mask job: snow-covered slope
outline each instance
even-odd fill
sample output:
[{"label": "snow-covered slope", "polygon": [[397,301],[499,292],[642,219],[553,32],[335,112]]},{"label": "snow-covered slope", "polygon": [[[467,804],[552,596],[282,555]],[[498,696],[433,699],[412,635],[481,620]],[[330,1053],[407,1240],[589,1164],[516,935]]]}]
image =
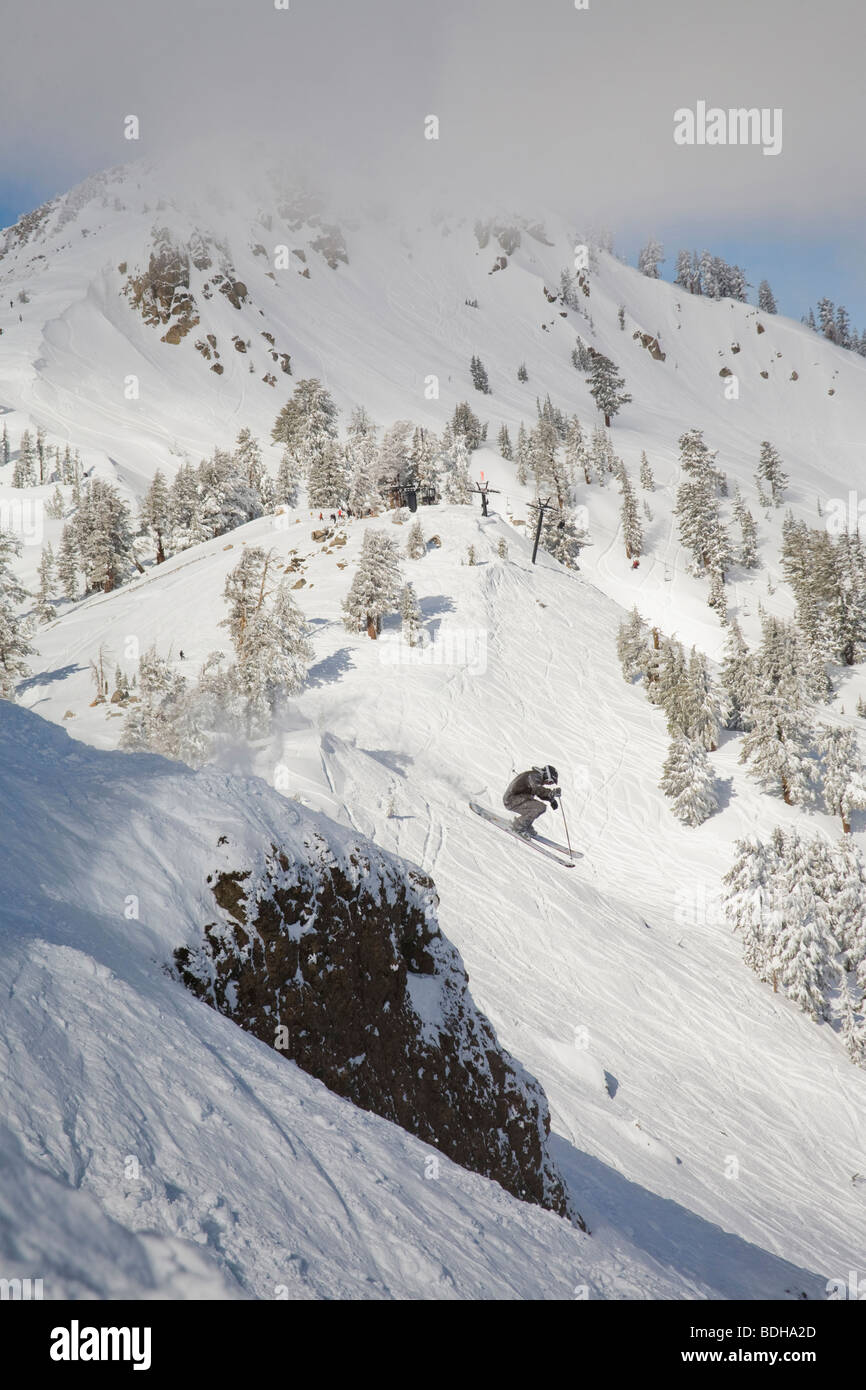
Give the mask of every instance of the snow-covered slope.
[{"label": "snow-covered slope", "polygon": [[[718,910],[718,888],[737,837],[806,818],[757,790],[738,765],[736,739],[726,739],[713,761],[726,792],[722,811],[695,831],[677,824],[657,787],[666,745],[663,716],[622,680],[613,645],[625,605],[717,656],[723,635],[701,582],[687,575],[672,513],[679,434],[698,426],[754,508],[754,470],[762,438],[780,449],[794,513],[817,526],[817,506],[862,485],[866,363],[793,324],[730,301],[710,303],[645,278],[602,253],[582,314],[546,299],[574,254],[573,229],[546,221],[546,243],[525,232],[506,269],[491,273],[500,246],[479,247],[470,217],[396,229],[390,221],[344,225],[348,261],[332,267],[311,245],[323,232],[307,219],[293,228],[259,197],[215,207],[157,207],[156,175],[125,173],[84,195],[74,218],[55,206],[25,244],[13,237],[0,264],[0,306],[26,285],[30,302],[0,309],[0,399],[13,437],[28,423],[81,447],[87,462],[137,493],[158,465],[168,472],[249,427],[264,440],[295,379],[319,375],[344,409],[359,401],[382,423],[405,417],[439,428],[465,397],[491,428],[534,421],[536,394],[594,424],[595,408],[569,357],[577,334],[615,359],[635,400],[613,424],[613,445],[633,473],[645,449],[658,481],[639,570],[624,557],[617,488],[584,490],[592,542],[574,575],[545,557],[530,565],[528,493],[492,448],[472,458],[499,491],[488,522],[466,508],[421,509],[423,528],[443,545],[405,566],[443,661],[410,665],[391,644],[346,635],[339,608],[367,522],[353,522],[339,551],[313,543],[308,511],[262,520],[175,557],[119,590],[66,608],[38,637],[39,655],[21,701],[97,748],[115,749],[122,719],[91,701],[88,665],[101,645],[123,665],[129,639],[179,654],[187,676],[215,646],[224,646],[222,587],[244,543],[300,555],[305,583],[295,595],[315,629],[313,678],[271,741],[225,754],[228,770],[260,777],[417,864],[436,879],[442,928],[464,957],[474,996],[504,1044],[542,1083],[552,1106],[555,1158],[594,1234],[589,1241],[461,1171],[423,1188],[422,1145],[292,1073],[294,1128],[276,1102],[287,1066],[138,962],[131,983],[106,941],[78,949],[39,916],[14,999],[28,1017],[43,996],[65,1021],[67,1066],[86,1070],[77,1095],[103,1083],[99,1020],[79,1013],[94,959],[118,976],[96,1000],[139,1019],[153,1092],[128,1104],[117,1086],[102,1121],[104,1142],[116,1145],[136,1107],[173,1134],[181,1100],[161,1079],[160,1048],[195,1061],[191,1126],[210,1106],[235,1135],[229,1159],[189,1134],[202,1177],[180,1182],[182,1215],[258,1294],[278,1281],[286,1196],[273,1172],[283,1127],[319,1185],[296,1239],[312,1292],[372,1294],[561,1296],[558,1274],[603,1296],[820,1297],[826,1281],[858,1266],[866,1217],[861,1155],[866,1131],[866,1074],[850,1065],[838,1040],[755,979]],[[119,293],[132,268],[147,265],[153,224],[176,226],[179,239],[216,224],[248,303],[202,293],[209,270],[189,273],[202,323],[173,345]],[[469,796],[496,804],[511,774],[539,759],[560,767],[571,836],[584,856],[567,874],[470,816]],[[763,570],[732,572],[729,603],[754,637],[759,600],[769,612],[791,613],[791,595],[779,582],[777,512],[758,515]],[[109,1215],[136,1229],[178,1230],[168,1195],[138,1220],[90,1164],[86,1176]],[[163,806],[118,832],[117,851],[160,862]],[[416,1233],[411,1260],[384,1249],[372,1225],[398,1212]],[[52,1114],[52,1172],[77,1171],[59,1099]],[[244,1164],[254,1164],[270,1225],[246,1204],[233,1224]],[[501,1234],[479,1273],[465,1236],[473,1220]],[[864,674],[848,673],[832,717],[848,723]],[[291,355],[292,374],[262,381],[271,361],[262,330]],[[233,1070],[216,1105],[207,1059],[213,1047]],[[226,371],[215,375],[193,340],[213,331]],[[472,394],[468,358],[480,353],[494,394]],[[92,846],[71,803],[68,829],[85,864]],[[370,1220],[340,1216],[338,1239],[328,1235],[329,1214],[357,1201]],[[287,271],[273,269],[274,246],[304,250]],[[658,334],[666,359],[657,362],[632,333]],[[739,399],[726,399],[722,367],[738,373]],[[123,398],[127,374],[140,376],[139,400]],[[248,1230],[258,1230],[268,1255],[245,1245]],[[326,1154],[310,1139],[332,1123]],[[439,377],[439,400],[424,397],[429,375]],[[229,346],[235,333],[255,344],[244,354]],[[25,548],[25,576],[33,571],[39,548]],[[352,1167],[353,1144],[374,1156]]]},{"label": "snow-covered slope", "polygon": [[[251,848],[276,832],[291,846],[299,813],[259,783],[186,771],[159,758],[98,753],[8,703],[0,709],[6,885],[1,911],[3,1006],[0,1027],[5,1124],[0,1131],[0,1245],[6,1278],[43,1279],[44,1297],[570,1298],[580,1285],[590,1297],[701,1297],[716,1292],[712,1276],[680,1275],[664,1251],[657,1257],[618,1232],[592,1240],[563,1218],[512,1198],[497,1184],[467,1172],[396,1127],[341,1100],[262,1043],[193,998],[165,970],[173,943],[192,935],[206,908],[203,872],[219,833]],[[755,1254],[770,1280],[808,1282],[807,1275]],[[140,916],[129,915],[130,897],[139,897]]]}]

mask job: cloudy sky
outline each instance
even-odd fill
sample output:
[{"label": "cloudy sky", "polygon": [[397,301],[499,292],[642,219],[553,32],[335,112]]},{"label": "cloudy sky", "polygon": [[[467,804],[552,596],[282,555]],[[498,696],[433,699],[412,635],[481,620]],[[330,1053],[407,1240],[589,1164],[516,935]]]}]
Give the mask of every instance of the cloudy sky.
[{"label": "cloudy sky", "polygon": [[[860,244],[866,206],[861,101],[866,8],[855,0],[589,0],[585,10],[568,0],[292,0],[280,11],[271,0],[46,0],[4,0],[0,111],[0,224],[107,164],[209,144],[216,162],[224,140],[308,168],[341,189],[401,203],[425,193],[454,206],[560,207],[579,220],[608,225],[628,257],[651,231],[661,236],[673,257],[677,245],[705,245],[745,264],[754,282],[767,274],[788,312],[797,315],[823,292],[848,303],[855,321],[866,327],[866,278]],[[782,108],[782,152],[774,158],[751,146],[677,146],[673,140],[674,111],[701,102],[720,107]],[[141,140],[124,140],[124,116],[139,117]],[[438,116],[439,140],[424,140],[424,119]]]}]

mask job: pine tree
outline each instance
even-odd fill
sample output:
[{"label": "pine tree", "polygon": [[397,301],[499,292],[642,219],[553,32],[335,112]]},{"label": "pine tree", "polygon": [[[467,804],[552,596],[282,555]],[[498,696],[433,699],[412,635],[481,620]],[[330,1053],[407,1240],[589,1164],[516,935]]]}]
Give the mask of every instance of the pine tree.
[{"label": "pine tree", "polygon": [[383,616],[397,607],[401,585],[399,562],[395,544],[384,531],[371,529],[365,532],[358,566],[346,599],[343,604],[344,624],[349,631],[366,632],[374,639],[381,630]]},{"label": "pine tree", "polygon": [[485,394],[490,394],[490,388],[486,369],[478,356],[474,355],[471,360],[470,366],[470,370],[474,387],[478,390]]},{"label": "pine tree", "polygon": [[655,491],[655,485],[654,477],[645,451],[642,451],[641,456],[639,477],[641,486],[648,491]]},{"label": "pine tree", "polygon": [[726,711],[711,681],[705,656],[693,647],[686,668],[665,704],[669,727],[672,732],[678,728],[689,738],[699,743],[706,751],[713,751],[717,748],[719,735]]},{"label": "pine tree", "polygon": [[403,640],[410,646],[414,647],[422,643],[424,635],[423,622],[423,616],[412,584],[408,580],[400,590],[398,606],[402,624],[401,628]]},{"label": "pine tree", "polygon": [[298,459],[302,467],[307,473],[337,437],[337,409],[329,393],[317,378],[298,380],[291,398],[279,413],[272,432],[272,441],[283,444]]},{"label": "pine tree", "polygon": [[753,517],[737,489],[735,495],[734,512],[741,529],[741,542],[738,559],[740,564],[745,568],[757,568],[760,562],[758,553],[757,538],[757,528]]},{"label": "pine tree", "polygon": [[517,375],[518,380],[522,382],[528,382],[528,372],[525,363],[521,363],[518,368]]},{"label": "pine tree", "polygon": [[647,641],[647,627],[635,606],[629,618],[623,621],[618,628],[616,648],[625,681],[631,683],[642,673]]},{"label": "pine tree", "polygon": [[37,486],[36,461],[32,437],[29,430],[24,430],[21,436],[19,447],[19,455],[14,467],[12,483],[13,487],[20,488]]},{"label": "pine tree", "polygon": [[409,558],[415,560],[426,557],[427,547],[421,522],[417,519],[411,526],[407,537],[406,552]]},{"label": "pine tree", "polygon": [[35,651],[31,644],[32,626],[29,620],[18,616],[16,609],[28,596],[26,589],[19,582],[12,568],[12,561],[21,554],[22,545],[14,534],[0,531],[0,699],[15,700],[17,681],[31,674],[25,659]]},{"label": "pine tree", "polygon": [[760,445],[760,457],[756,477],[759,487],[762,481],[768,483],[770,487],[773,502],[778,508],[782,503],[784,490],[788,484],[787,475],[783,472],[779,455],[771,443],[765,440]]},{"label": "pine tree", "polygon": [[642,274],[650,278],[659,278],[659,272],[658,267],[665,259],[662,245],[654,238],[650,238],[646,246],[639,251],[637,267]]},{"label": "pine tree", "polygon": [[528,482],[529,456],[529,437],[524,422],[521,421],[518,433],[518,440],[515,455],[515,460],[517,467],[517,480],[519,484],[524,485]]},{"label": "pine tree", "polygon": [[243,629],[242,637],[236,645],[238,680],[246,704],[247,726],[250,732],[257,727],[266,732],[273,716],[289,697],[302,689],[314,656],[309,625],[291,595],[287,579],[282,579],[268,602],[260,604],[250,616]]},{"label": "pine tree", "polygon": [[568,568],[578,569],[577,561],[581,547],[586,538],[585,532],[576,523],[574,513],[570,507],[566,505],[559,508],[552,506],[545,509],[541,538],[541,546],[546,552]]},{"label": "pine tree", "polygon": [[750,653],[736,617],[732,617],[729,622],[723,661],[721,667],[721,682],[727,703],[727,728],[744,732],[750,725],[747,713],[748,706],[754,699],[753,687],[754,673]]},{"label": "pine tree", "polygon": [[336,440],[330,439],[313,458],[310,464],[308,476],[308,499],[310,507],[322,509],[335,509],[346,505],[350,484],[348,463],[345,450]]},{"label": "pine tree", "polygon": [[66,524],[63,529],[58,555],[58,575],[65,597],[70,600],[75,600],[79,594],[79,573],[78,552],[71,524]]},{"label": "pine tree", "polygon": [[589,388],[598,408],[604,416],[605,426],[609,427],[612,419],[633,398],[624,389],[625,383],[613,362],[603,354],[595,353],[588,378]]},{"label": "pine tree", "polygon": [[724,905],[725,914],[742,935],[745,964],[765,982],[769,981],[775,920],[775,889],[776,877],[781,868],[781,838],[775,835],[769,843],[762,842],[754,835],[737,842],[735,860],[723,881],[725,886]]},{"label": "pine tree", "polygon": [[699,825],[718,809],[718,801],[714,788],[712,770],[704,747],[697,741],[679,734],[673,741],[664,764],[663,775],[660,785],[665,794],[672,800],[672,811],[683,823],[693,827]]},{"label": "pine tree", "polygon": [[115,487],[104,479],[96,478],[90,481],[82,492],[80,504],[71,525],[81,567],[84,572],[88,590],[101,589],[107,593],[119,585],[129,572],[134,556],[129,510]]},{"label": "pine tree", "polygon": [[51,497],[45,505],[45,512],[47,517],[54,520],[58,520],[62,519],[65,511],[65,502],[60,487],[56,485]]},{"label": "pine tree", "polygon": [[219,624],[228,628],[235,651],[239,651],[244,645],[246,631],[263,605],[267,594],[268,576],[273,563],[273,552],[266,552],[259,546],[246,546],[237,564],[227,577],[222,595],[229,606],[227,617]]},{"label": "pine tree", "polygon": [[777,314],[777,309],[776,302],[768,282],[765,278],[760,283],[758,290],[758,306],[759,310],[765,313],[773,315]]},{"label": "pine tree", "polygon": [[639,516],[635,491],[627,474],[623,468],[621,479],[621,519],[626,556],[630,559],[640,556],[642,552],[643,532]]},{"label": "pine tree", "polygon": [[47,542],[42,546],[39,568],[39,586],[37,597],[36,613],[39,620],[44,623],[53,620],[55,611],[51,602],[51,598],[55,585],[55,560],[51,544]]},{"label": "pine tree", "polygon": [[498,437],[498,449],[502,457],[510,461],[514,458],[513,450],[507,425],[503,424],[500,429]]},{"label": "pine tree", "polygon": [[807,804],[811,801],[814,778],[814,764],[811,757],[812,741],[811,732],[801,713],[788,705],[778,691],[770,692],[765,689],[757,692],[747,713],[752,725],[744,739],[739,762],[749,765],[757,780],[769,791],[780,794],[788,805]]},{"label": "pine tree", "polygon": [[354,513],[363,516],[378,510],[382,501],[379,485],[380,470],[377,437],[378,430],[362,405],[353,409],[347,433],[346,458],[349,478],[348,485],[348,504]]},{"label": "pine tree", "polygon": [[46,437],[44,429],[40,426],[37,426],[36,435],[36,455],[38,463],[38,482],[41,486],[45,481],[46,455]]},{"label": "pine tree", "polygon": [[279,505],[293,508],[298,505],[300,494],[301,468],[298,458],[286,449],[282,456],[278,470],[275,487],[275,502]]},{"label": "pine tree", "polygon": [[4,419],[2,433],[2,439],[0,439],[0,456],[2,456],[2,462],[3,466],[8,466],[10,459],[10,445],[7,425]]},{"label": "pine tree", "polygon": [[444,496],[447,503],[466,505],[472,503],[472,488],[469,470],[470,458],[464,435],[457,435],[447,457],[448,469],[445,479]]},{"label": "pine tree", "polygon": [[450,437],[443,440],[444,450],[448,453],[459,436],[463,438],[467,449],[470,453],[480,447],[486,437],[487,425],[483,426],[467,402],[463,401],[456,406],[450,422],[446,429],[446,433],[450,430]]},{"label": "pine tree", "polygon": [[844,834],[851,832],[850,818],[853,811],[866,809],[866,769],[861,758],[857,739],[854,730],[821,726],[819,730],[819,747],[823,761],[823,796],[828,813],[840,816]]},{"label": "pine tree", "polygon": [[156,549],[156,563],[159,564],[165,561],[165,542],[170,532],[171,518],[171,502],[169,490],[161,470],[156,469],[151,484],[140,505],[140,519],[142,527],[150,533]]}]

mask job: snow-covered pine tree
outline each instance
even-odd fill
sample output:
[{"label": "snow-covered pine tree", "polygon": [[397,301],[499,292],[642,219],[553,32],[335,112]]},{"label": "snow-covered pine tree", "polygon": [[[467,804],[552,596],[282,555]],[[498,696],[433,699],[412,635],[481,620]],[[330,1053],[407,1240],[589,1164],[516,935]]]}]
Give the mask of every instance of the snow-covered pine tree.
[{"label": "snow-covered pine tree", "polygon": [[639,477],[640,483],[643,488],[648,491],[655,491],[655,480],[645,451],[641,452]]},{"label": "snow-covered pine tree", "polygon": [[735,492],[734,507],[734,512],[741,529],[741,543],[738,556],[739,563],[745,568],[757,568],[760,563],[757,541],[757,531],[756,524],[752,515],[741,496],[738,487]]},{"label": "snow-covered pine tree", "polygon": [[359,562],[343,607],[345,628],[350,631],[367,633],[375,639],[381,630],[383,616],[397,607],[401,585],[399,560],[395,543],[383,530],[368,529],[364,535]]},{"label": "snow-covered pine tree", "polygon": [[643,530],[638,511],[636,492],[623,466],[620,478],[621,488],[621,520],[626,557],[632,559],[640,556],[642,552]]},{"label": "snow-covered pine tree", "polygon": [[282,443],[288,450],[296,455],[307,472],[337,437],[337,408],[330,394],[317,378],[310,378],[297,381],[291,398],[278,414],[272,433],[274,443]]},{"label": "snow-covered pine tree", "polygon": [[408,581],[403,584],[400,591],[398,605],[401,621],[401,631],[403,640],[410,646],[414,647],[422,644],[424,635],[423,616],[412,583]]},{"label": "snow-covered pine tree", "polygon": [[587,482],[591,481],[587,474],[584,452],[584,438],[581,423],[577,415],[573,414],[568,421],[564,446],[564,471],[570,491],[573,491],[578,472],[582,471]]},{"label": "snow-covered pine tree", "polygon": [[759,310],[765,313],[773,315],[777,313],[777,309],[776,302],[768,281],[765,279],[760,282],[758,290],[758,306]]},{"label": "snow-covered pine tree", "polygon": [[265,473],[261,447],[249,429],[245,427],[238,433],[233,454],[236,470],[245,480],[250,488],[260,491]]},{"label": "snow-covered pine tree", "polygon": [[201,766],[210,754],[210,742],[197,721],[194,703],[184,678],[153,646],[141,655],[138,665],[138,701],[129,706],[122,729],[121,746],[128,751],[150,751],[183,761],[194,767]]},{"label": "snow-covered pine tree", "polygon": [[498,450],[502,457],[510,461],[514,458],[513,449],[507,425],[503,424],[500,429],[498,436]]},{"label": "snow-covered pine tree", "polygon": [[674,738],[664,765],[660,787],[672,802],[671,809],[680,821],[689,826],[698,826],[718,809],[718,799],[714,789],[713,773],[705,749],[700,742],[679,734]]},{"label": "snow-covered pine tree", "polygon": [[776,877],[781,865],[782,844],[780,831],[767,843],[752,835],[737,842],[734,862],[723,880],[724,886],[723,911],[742,937],[745,964],[765,982],[771,980],[770,967],[776,923]]},{"label": "snow-covered pine tree", "polygon": [[617,655],[621,665],[624,679],[631,684],[642,673],[647,644],[647,627],[635,605],[630,616],[619,625],[616,645]]},{"label": "snow-covered pine tree", "polygon": [[79,595],[79,569],[78,550],[75,540],[74,532],[71,524],[67,523],[63,528],[57,562],[58,575],[65,597],[71,601],[77,599]]},{"label": "snow-covered pine tree", "polygon": [[828,989],[834,969],[832,961],[838,947],[831,933],[831,914],[822,893],[821,877],[817,874],[813,847],[795,829],[780,835],[784,849],[776,879],[776,925],[769,962],[769,970],[775,988],[781,987],[785,994],[813,1019],[826,1019],[829,1015]]},{"label": "snow-covered pine tree", "polygon": [[440,500],[441,458],[438,442],[435,435],[420,427],[415,436],[420,436],[417,449],[413,441],[412,457],[415,474],[415,483],[420,501],[427,505],[433,505]]},{"label": "snow-covered pine tree", "polygon": [[256,730],[267,732],[272,718],[288,698],[302,689],[314,655],[308,623],[290,593],[288,581],[283,578],[268,601],[261,603],[250,615],[236,648],[238,680],[244,699],[248,736]]},{"label": "snow-covered pine tree", "polygon": [[129,573],[134,560],[133,542],[129,509],[114,486],[106,480],[94,477],[82,491],[80,504],[70,524],[74,535],[80,564],[84,574],[88,590],[100,589],[107,594],[117,587]]},{"label": "snow-covered pine tree", "polygon": [[17,681],[31,674],[25,659],[35,651],[31,644],[32,626],[31,620],[18,616],[17,608],[28,596],[28,592],[18,580],[12,567],[13,560],[19,556],[22,548],[21,543],[14,534],[0,531],[0,699],[15,700]]},{"label": "snow-covered pine tree", "polygon": [[59,485],[55,485],[54,491],[45,505],[45,513],[48,518],[54,520],[60,520],[63,518],[66,504],[61,491]]},{"label": "snow-covered pine tree", "polygon": [[293,508],[298,505],[300,494],[300,486],[302,474],[301,464],[297,457],[288,450],[283,451],[276,478],[274,497],[276,504]]},{"label": "snow-covered pine tree", "polygon": [[675,733],[678,729],[688,738],[698,742],[706,751],[715,751],[725,712],[724,705],[712,683],[704,654],[693,647],[687,665],[668,677],[663,660],[659,683],[670,732]]},{"label": "snow-covered pine tree", "polygon": [[470,458],[465,435],[457,434],[447,457],[448,469],[445,478],[444,491],[445,501],[451,504],[471,505],[473,495],[470,474]]},{"label": "snow-covered pine tree", "polygon": [[525,363],[521,363],[518,368],[517,373],[517,377],[520,382],[528,382],[528,372]]},{"label": "snow-covered pine tree", "polygon": [[592,364],[587,380],[591,394],[603,416],[606,428],[610,426],[612,418],[620,411],[623,406],[631,402],[632,397],[625,389],[625,383],[613,361],[600,353],[593,355]]},{"label": "snow-covered pine tree", "polygon": [[720,675],[721,683],[727,702],[727,728],[738,731],[744,731],[751,725],[746,711],[754,697],[753,687],[754,673],[750,652],[736,617],[731,617],[729,623]]},{"label": "snow-covered pine tree", "polygon": [[331,439],[317,453],[310,463],[308,475],[308,501],[311,508],[334,509],[346,506],[349,489],[349,465],[345,449],[337,440]]},{"label": "snow-covered pine tree", "polygon": [[585,530],[577,525],[573,509],[566,505],[561,507],[551,506],[545,509],[540,543],[544,550],[568,568],[575,569],[579,568],[577,561],[581,547],[586,538]]},{"label": "snow-covered pine tree", "polygon": [[481,360],[477,355],[473,355],[470,364],[470,372],[475,389],[485,394],[490,394],[490,387],[486,370]]},{"label": "snow-covered pine tree", "polygon": [[781,795],[787,804],[808,804],[812,801],[815,776],[815,766],[812,755],[814,741],[813,732],[799,709],[792,708],[778,690],[772,691],[765,688],[757,689],[747,714],[752,726],[745,735],[739,761],[749,766],[756,779],[769,791]]},{"label": "snow-covered pine tree", "polygon": [[663,263],[665,259],[662,245],[652,236],[647,243],[641,250],[638,256],[637,268],[642,274],[650,278],[659,278],[659,264]]},{"label": "snow-covered pine tree", "polygon": [[4,419],[2,433],[0,439],[0,458],[4,467],[9,464],[11,451],[7,425]]},{"label": "snow-covered pine tree", "polygon": [[515,461],[517,465],[517,480],[522,485],[526,485],[528,480],[529,458],[529,438],[523,420],[519,425],[518,439],[515,457]]},{"label": "snow-covered pine tree", "polygon": [[782,505],[784,491],[788,484],[788,476],[783,472],[781,459],[777,451],[771,443],[765,440],[761,442],[759,462],[756,477],[759,486],[763,482],[769,485],[773,502],[777,507]]},{"label": "snow-covered pine tree", "polygon": [[36,458],[32,437],[29,430],[23,430],[19,445],[19,453],[13,469],[12,486],[18,488],[37,486]]},{"label": "snow-covered pine tree", "polygon": [[486,425],[482,426],[481,422],[472,410],[468,403],[464,401],[456,406],[450,422],[451,434],[455,442],[458,437],[462,436],[470,453],[480,447],[486,435]]},{"label": "snow-covered pine tree", "polygon": [[42,548],[38,572],[39,576],[39,587],[37,594],[36,614],[40,622],[44,623],[52,620],[55,614],[51,599],[55,586],[55,557],[50,543],[46,542]]},{"label": "snow-covered pine tree", "polygon": [[383,500],[379,487],[380,468],[377,436],[378,430],[363,406],[357,406],[353,409],[347,433],[346,454],[348,474],[348,505],[355,514],[362,516],[378,510]]},{"label": "snow-covered pine tree", "polygon": [[406,545],[406,552],[409,558],[415,560],[426,557],[427,547],[422,526],[420,520],[415,520],[409,530]]},{"label": "snow-covered pine tree", "polygon": [[150,536],[154,545],[157,565],[165,561],[165,544],[170,534],[171,524],[171,499],[168,486],[161,470],[157,469],[140,505],[140,522],[142,527]]},{"label": "snow-covered pine tree", "polygon": [[818,726],[819,745],[823,766],[823,797],[828,813],[841,817],[843,832],[847,835],[851,830],[850,818],[853,811],[866,809],[866,768],[861,757],[857,738],[853,729],[825,726]]}]

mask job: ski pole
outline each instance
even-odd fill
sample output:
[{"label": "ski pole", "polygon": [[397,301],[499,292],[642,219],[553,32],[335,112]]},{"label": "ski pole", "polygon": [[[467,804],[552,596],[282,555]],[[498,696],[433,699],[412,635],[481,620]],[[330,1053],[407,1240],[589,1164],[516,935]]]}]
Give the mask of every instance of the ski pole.
[{"label": "ski pole", "polygon": [[569,855],[572,860],[574,859],[574,854],[571,846],[567,823],[564,812],[564,809],[561,796],[560,799],[560,809],[562,813],[565,832]]}]

